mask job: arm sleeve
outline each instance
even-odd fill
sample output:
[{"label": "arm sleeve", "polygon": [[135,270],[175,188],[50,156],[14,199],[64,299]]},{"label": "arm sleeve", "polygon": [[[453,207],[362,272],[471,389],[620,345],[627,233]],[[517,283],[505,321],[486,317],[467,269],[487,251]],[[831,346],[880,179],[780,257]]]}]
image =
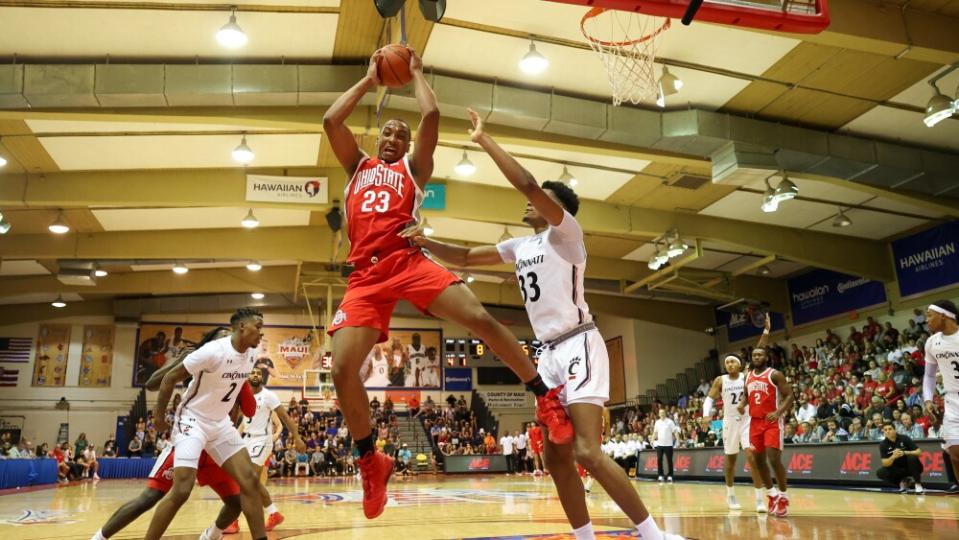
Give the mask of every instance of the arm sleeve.
[{"label": "arm sleeve", "polygon": [[573,264],[580,264],[586,261],[586,252],[583,237],[583,232],[579,224],[573,216],[564,210],[564,214],[563,219],[559,225],[549,227],[547,234],[547,238],[550,244],[565,260]]},{"label": "arm sleeve", "polygon": [[927,354],[926,359],[925,371],[923,381],[923,397],[924,401],[932,401],[935,394],[936,382],[936,376],[938,365],[931,355]]},{"label": "arm sleeve", "polygon": [[191,353],[184,359],[183,364],[184,368],[193,376],[197,376],[201,372],[210,369],[216,356],[215,353],[217,346],[217,341],[212,341]]},{"label": "arm sleeve", "polygon": [[515,249],[517,244],[520,239],[516,238],[511,238],[513,239],[506,240],[497,244],[496,247],[500,255],[504,262],[509,263],[515,262],[516,258]]},{"label": "arm sleeve", "polygon": [[704,401],[703,410],[703,416],[706,418],[710,418],[713,409],[714,401],[711,397],[707,396]]},{"label": "arm sleeve", "polygon": [[251,419],[255,414],[256,410],[256,400],[248,381],[242,385],[239,397],[241,410],[244,416]]}]

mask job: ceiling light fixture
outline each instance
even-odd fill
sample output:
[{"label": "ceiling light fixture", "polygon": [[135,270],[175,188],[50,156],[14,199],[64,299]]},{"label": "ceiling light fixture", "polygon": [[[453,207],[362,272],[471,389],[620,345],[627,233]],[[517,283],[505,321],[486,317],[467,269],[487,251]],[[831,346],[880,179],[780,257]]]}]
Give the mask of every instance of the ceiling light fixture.
[{"label": "ceiling light fixture", "polygon": [[108,274],[108,272],[102,268],[99,264],[100,263],[94,263],[93,270],[94,276],[97,277],[106,277]]},{"label": "ceiling light fixture", "polygon": [[937,87],[933,85],[935,92],[928,102],[926,109],[926,114],[923,120],[926,126],[931,128],[940,122],[952,116],[956,111],[956,104],[940,92]]},{"label": "ceiling light fixture", "polygon": [[465,272],[463,276],[463,280],[467,283],[472,283],[475,281],[475,277],[470,273],[469,272]]},{"label": "ceiling light fixture", "polygon": [[676,238],[669,244],[667,251],[667,255],[670,259],[681,255],[688,249],[689,245],[679,237],[677,232]]},{"label": "ceiling light fixture", "polygon": [[499,238],[498,242],[504,242],[513,238],[513,236],[509,231],[508,227],[504,225],[504,230],[503,234]]},{"label": "ceiling light fixture", "polygon": [[57,298],[53,301],[51,303],[52,306],[56,308],[62,308],[66,307],[67,304],[62,297],[62,295],[58,294]]},{"label": "ceiling light fixture", "polygon": [[260,262],[256,261],[249,261],[251,262],[247,263],[246,268],[250,271],[256,272],[261,270],[262,269],[262,265]]},{"label": "ceiling light fixture", "polygon": [[832,226],[839,228],[844,228],[849,226],[853,224],[851,220],[844,212],[840,207],[838,214],[833,221]]},{"label": "ceiling light fixture", "polygon": [[240,26],[236,23],[235,7],[231,7],[231,13],[228,23],[221,27],[216,34],[216,38],[219,44],[225,47],[233,49],[244,46],[248,40],[247,36]]},{"label": "ceiling light fixture", "polygon": [[660,107],[661,108],[665,108],[666,105],[665,96],[661,89],[657,92],[656,105]]},{"label": "ceiling light fixture", "polygon": [[666,96],[674,95],[680,91],[684,84],[682,80],[669,72],[668,67],[664,65],[663,67],[662,74],[659,80],[659,86],[661,95]]},{"label": "ceiling light fixture", "polygon": [[537,75],[545,71],[549,66],[549,60],[536,50],[534,41],[531,38],[529,50],[519,62],[519,66],[522,71],[531,75]]},{"label": "ceiling light fixture", "polygon": [[255,154],[247,144],[245,133],[241,139],[241,143],[232,150],[232,158],[237,162],[244,165],[248,164],[255,159]]},{"label": "ceiling light fixture", "polygon": [[264,293],[256,292],[252,293],[251,292],[251,297],[255,300],[261,300],[265,297]]},{"label": "ceiling light fixture", "polygon": [[182,275],[188,273],[189,271],[188,267],[187,267],[183,264],[176,262],[173,267],[172,271],[177,274]]},{"label": "ceiling light fixture", "polygon": [[255,228],[259,226],[259,220],[255,216],[251,207],[246,215],[241,222],[241,225],[246,228],[251,229]]},{"label": "ceiling light fixture", "polygon": [[460,162],[455,166],[454,170],[457,175],[467,177],[473,175],[476,171],[476,167],[471,161],[468,157],[466,150],[464,149],[462,158]]},{"label": "ceiling light fixture", "polygon": [[0,234],[5,234],[11,229],[11,225],[6,219],[2,212],[0,212]]},{"label": "ceiling light fixture", "polygon": [[427,236],[432,236],[434,232],[434,230],[425,217],[421,225],[423,230],[423,233]]},{"label": "ceiling light fixture", "polygon": [[778,207],[778,200],[775,199],[775,190],[770,186],[768,178],[765,181],[766,185],[766,189],[761,207],[762,211],[766,213],[771,213],[777,211]]},{"label": "ceiling light fixture", "polygon": [[766,265],[762,265],[759,269],[759,273],[764,276],[768,276],[771,272],[770,268]]},{"label": "ceiling light fixture", "polygon": [[571,187],[575,187],[578,183],[577,178],[571,174],[568,170],[567,165],[563,164],[563,170],[559,178],[559,181]]},{"label": "ceiling light fixture", "polygon": [[789,179],[785,171],[782,172],[783,179],[776,188],[773,197],[776,201],[778,203],[793,199],[797,196],[799,191],[798,186]]},{"label": "ceiling light fixture", "polygon": [[49,231],[55,234],[64,234],[70,231],[70,227],[66,223],[63,218],[63,214],[62,210],[59,210],[55,221],[48,226]]}]

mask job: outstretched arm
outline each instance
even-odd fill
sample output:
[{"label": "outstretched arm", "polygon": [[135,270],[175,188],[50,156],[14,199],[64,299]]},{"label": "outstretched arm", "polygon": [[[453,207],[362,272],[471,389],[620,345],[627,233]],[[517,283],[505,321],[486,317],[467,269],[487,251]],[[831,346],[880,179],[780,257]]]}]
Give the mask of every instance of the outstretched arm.
[{"label": "outstretched arm", "polygon": [[364,153],[359,148],[352,132],[345,124],[346,120],[359,102],[368,91],[379,84],[376,71],[377,60],[383,54],[378,50],[371,58],[367,74],[357,83],[338,98],[330,107],[325,114],[323,119],[324,131],[335,155],[342,166],[349,175],[353,175]]},{"label": "outstretched arm", "polygon": [[432,176],[434,166],[433,157],[438,140],[440,114],[435,94],[424,76],[422,61],[413,50],[409,49],[411,54],[410,69],[413,76],[414,91],[417,102],[421,112],[421,120],[416,132],[415,142],[411,162],[412,174],[418,186],[423,189]]},{"label": "outstretched arm", "polygon": [[462,267],[498,264],[505,262],[496,246],[485,246],[469,247],[432,240],[425,235],[421,226],[415,225],[401,232],[400,236],[408,238],[415,244],[425,248],[438,258],[450,264]]},{"label": "outstretched arm", "polygon": [[483,122],[476,111],[468,109],[473,126],[471,133],[471,140],[478,144],[489,154],[510,183],[518,190],[525,195],[528,200],[547,221],[552,226],[557,226],[562,222],[564,214],[563,208],[546,194],[529,171],[520,164],[485,132]]}]

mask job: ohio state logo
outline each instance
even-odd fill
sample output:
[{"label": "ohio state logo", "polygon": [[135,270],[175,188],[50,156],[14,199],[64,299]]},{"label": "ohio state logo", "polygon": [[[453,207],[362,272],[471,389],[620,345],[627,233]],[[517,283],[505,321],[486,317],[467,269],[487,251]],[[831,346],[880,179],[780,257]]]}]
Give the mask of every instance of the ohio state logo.
[{"label": "ohio state logo", "polygon": [[347,320],[347,314],[342,310],[337,310],[333,319],[332,324],[337,325],[341,324]]}]

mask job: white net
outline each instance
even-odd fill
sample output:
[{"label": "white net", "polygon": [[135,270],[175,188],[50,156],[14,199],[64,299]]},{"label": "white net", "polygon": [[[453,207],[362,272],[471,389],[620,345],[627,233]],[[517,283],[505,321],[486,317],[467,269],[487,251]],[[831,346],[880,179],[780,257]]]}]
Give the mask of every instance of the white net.
[{"label": "white net", "polygon": [[582,18],[581,27],[584,35],[593,50],[598,53],[606,69],[613,97],[613,104],[617,106],[624,102],[636,104],[656,96],[659,90],[654,65],[659,40],[670,25],[670,19],[601,8],[593,8]]},{"label": "white net", "polygon": [[335,389],[333,384],[331,371],[327,370],[304,370],[302,396],[306,399],[312,401],[331,401],[335,396]]}]

